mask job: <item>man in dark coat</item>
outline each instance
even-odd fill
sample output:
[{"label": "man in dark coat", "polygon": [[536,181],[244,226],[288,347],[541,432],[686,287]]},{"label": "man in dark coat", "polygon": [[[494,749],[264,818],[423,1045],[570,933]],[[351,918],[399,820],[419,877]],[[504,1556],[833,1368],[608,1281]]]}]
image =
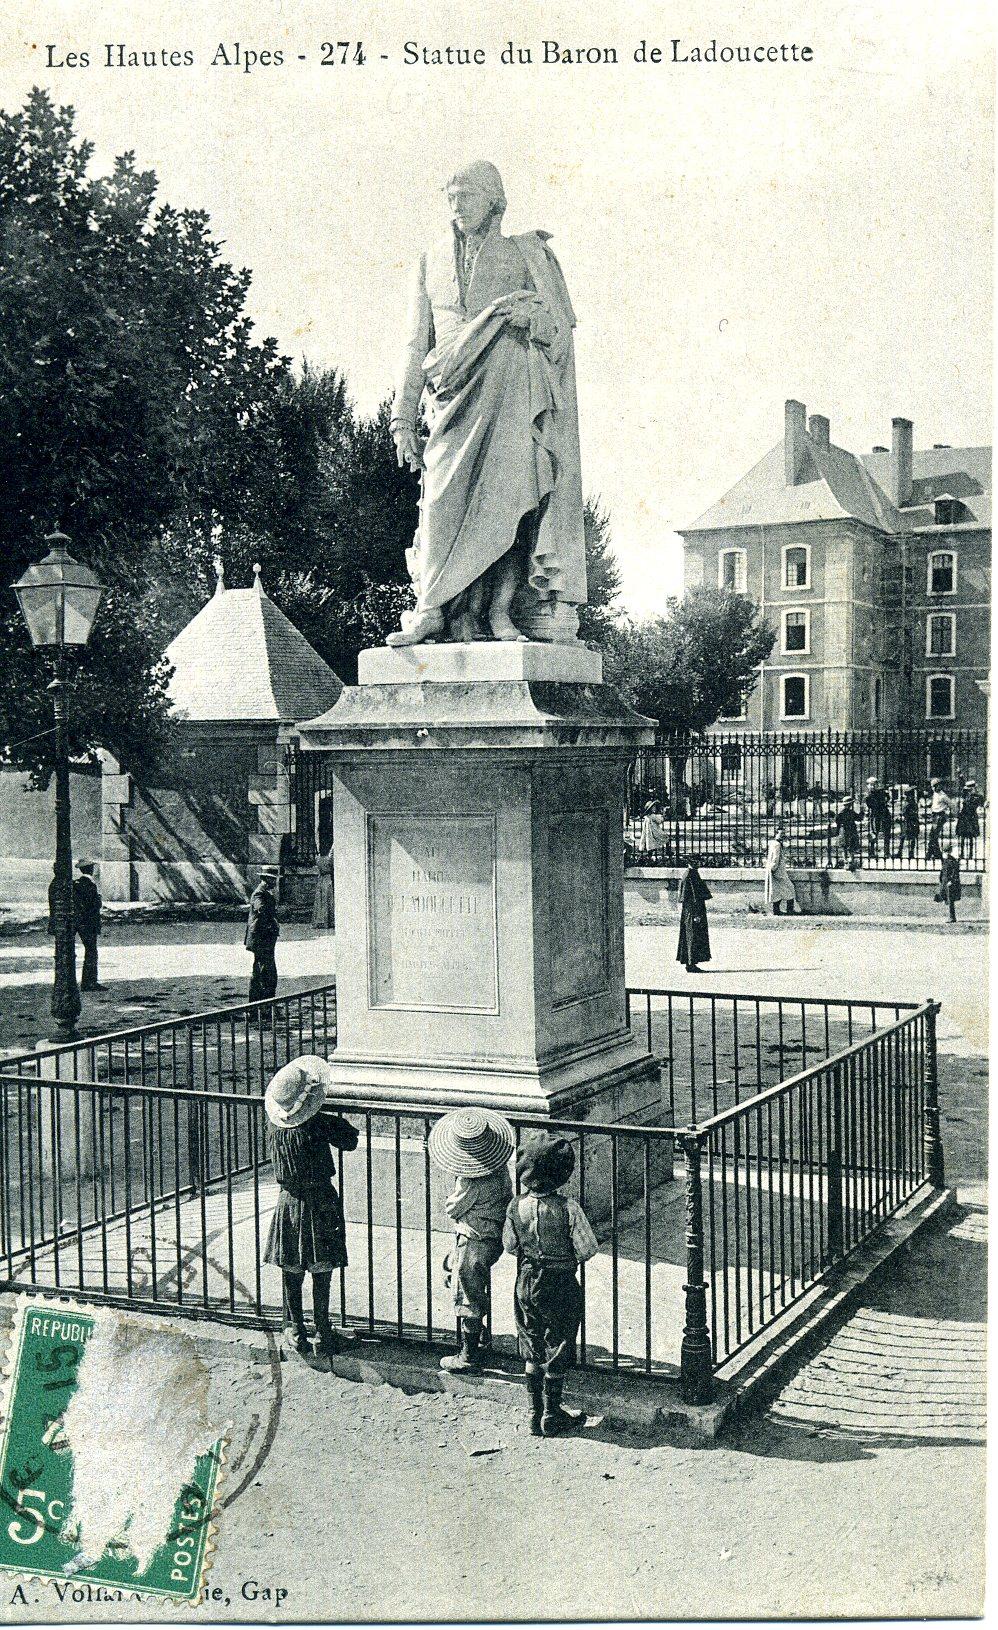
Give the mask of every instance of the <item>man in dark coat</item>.
[{"label": "man in dark coat", "polygon": [[887,791],[879,783],[874,776],[867,780],[867,790],[865,801],[868,817],[868,855],[871,859],[877,857],[879,850],[879,839],[883,836],[885,858],[889,857],[893,818]]},{"label": "man in dark coat", "polygon": [[711,892],[699,874],[699,856],[690,856],[688,868],[680,883],[679,900],[681,915],[677,958],[689,972],[699,971],[699,963],[711,960],[711,954],[705,902],[712,897]]},{"label": "man in dark coat", "polygon": [[936,899],[948,905],[950,922],[956,922],[955,903],[962,897],[962,890],[959,863],[955,855],[952,842],[945,845],[940,876],[940,888]]},{"label": "man in dark coat", "polygon": [[251,895],[244,941],[246,948],[252,952],[254,960],[249,989],[249,1001],[256,1001],[275,996],[277,986],[277,974],[275,950],[280,931],[276,895],[276,885],[279,874],[277,867],[264,867],[258,884]]},{"label": "man in dark coat", "polygon": [[81,991],[96,991],[100,989],[98,981],[98,941],[101,931],[102,898],[94,878],[95,865],[88,861],[80,861],[77,868],[79,874],[73,884],[73,906],[75,929],[85,949],[80,984]]}]

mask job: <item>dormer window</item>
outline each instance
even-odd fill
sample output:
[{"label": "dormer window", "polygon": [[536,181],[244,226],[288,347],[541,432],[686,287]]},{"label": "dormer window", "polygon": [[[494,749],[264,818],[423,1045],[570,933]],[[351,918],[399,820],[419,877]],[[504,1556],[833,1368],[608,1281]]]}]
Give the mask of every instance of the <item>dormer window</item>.
[{"label": "dormer window", "polygon": [[934,500],[934,521],[937,526],[946,526],[959,524],[964,516],[964,506],[960,500],[945,493]]}]

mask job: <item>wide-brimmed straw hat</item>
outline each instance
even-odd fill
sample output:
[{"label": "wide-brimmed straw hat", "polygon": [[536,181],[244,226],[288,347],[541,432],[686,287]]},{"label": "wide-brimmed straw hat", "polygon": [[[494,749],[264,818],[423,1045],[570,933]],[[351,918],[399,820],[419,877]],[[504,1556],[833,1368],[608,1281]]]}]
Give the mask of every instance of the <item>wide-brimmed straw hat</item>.
[{"label": "wide-brimmed straw hat", "polygon": [[570,1141],[540,1131],[524,1141],[517,1159],[517,1172],[522,1187],[529,1192],[549,1193],[561,1187],[571,1176],[575,1166],[575,1153]]},{"label": "wide-brimmed straw hat", "polygon": [[452,1176],[479,1177],[492,1175],[506,1166],[515,1146],[515,1134],[510,1124],[498,1113],[487,1109],[464,1108],[446,1113],[432,1128],[428,1141],[429,1152],[436,1163]]},{"label": "wide-brimmed straw hat", "polygon": [[312,1118],[323,1106],[327,1086],[332,1079],[332,1070],[327,1060],[315,1055],[304,1055],[289,1062],[276,1073],[268,1085],[265,1095],[265,1109],[270,1122],[280,1129],[285,1130],[300,1126]]}]

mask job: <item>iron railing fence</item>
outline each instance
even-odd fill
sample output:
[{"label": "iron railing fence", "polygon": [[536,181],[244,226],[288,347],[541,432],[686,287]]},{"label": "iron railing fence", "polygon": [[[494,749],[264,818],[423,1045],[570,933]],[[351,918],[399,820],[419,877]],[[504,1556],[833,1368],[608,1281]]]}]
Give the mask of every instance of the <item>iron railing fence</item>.
[{"label": "iron railing fence", "polygon": [[61,1043],[0,1058],[0,1073],[59,1077],[84,1081],[179,1087],[199,1091],[261,1092],[278,1067],[304,1053],[329,1056],[336,1042],[336,986],[334,981],[286,994]]},{"label": "iron railing fence", "polygon": [[[789,732],[722,731],[703,736],[678,733],[663,736],[655,746],[640,749],[630,769],[625,824],[626,863],[652,867],[677,866],[694,852],[707,867],[760,867],[775,829],[784,829],[789,866],[829,869],[849,866],[884,871],[939,869],[941,845],[952,840],[965,872],[978,873],[985,869],[985,809],[973,809],[965,781],[973,778],[983,799],[987,772],[987,744],[985,731],[928,729]],[[835,826],[845,796],[854,796],[858,823],[858,849],[843,841]],[[942,819],[931,810],[931,778],[938,778],[952,800],[952,812]],[[871,811],[866,802],[871,777],[878,783],[884,798]],[[662,806],[652,821],[642,819],[650,803]],[[914,816],[909,816],[908,787],[915,791]]]},{"label": "iron railing fence", "polygon": [[[686,1121],[686,1126],[599,1125],[512,1115],[518,1137],[536,1124],[571,1138],[577,1151],[576,1194],[596,1225],[603,1249],[589,1268],[582,1362],[659,1373],[678,1361],[687,1398],[705,1397],[713,1374],[787,1310],[927,1181],[942,1184],[934,1005],[706,996],[642,988],[629,991],[632,1020],[658,1051],[663,1093],[659,1122]],[[0,1250],[9,1287],[71,1290],[92,1298],[265,1325],[279,1321],[279,1273],[263,1261],[263,1242],[277,1193],[267,1155],[262,1092],[271,1071],[295,1052],[328,1050],[334,1038],[334,988],[328,985],[287,998],[265,1026],[267,1050],[245,1045],[245,1010],[259,1019],[271,1002],[194,1016],[190,1033],[213,1038],[207,1049],[179,1047],[179,1058],[199,1060],[191,1077],[172,1063],[175,1021],[143,1028],[156,1036],[96,1038],[0,1065]],[[348,1108],[361,1129],[359,1150],[338,1160],[352,1259],[340,1276],[340,1319],[364,1330],[431,1342],[444,1339],[452,1323],[439,1264],[448,1243],[443,1180],[430,1167],[427,1142],[435,1111],[369,1101]],[[496,1268],[496,1341],[510,1337],[511,1263]],[[685,1160],[685,1212],[670,1181],[677,1143]],[[87,1074],[68,1073],[82,1058]]]},{"label": "iron railing fence", "polygon": [[854,1044],[856,1039],[875,1033],[918,1005],[911,1003],[678,991],[652,986],[627,988],[628,1022],[661,1064],[665,1098],[671,1124],[686,1127],[786,1080],[788,1075]]},{"label": "iron railing fence", "polygon": [[690,1129],[686,1142],[687,1161],[695,1164],[703,1195],[700,1218],[709,1298],[710,1349],[713,1366],[723,1365],[809,1292],[827,1271],[863,1243],[928,1180],[942,1186],[935,1034],[936,1005],[928,1003],[835,1055]]},{"label": "iron railing fence", "polygon": [[[267,1230],[278,1193],[267,1150],[262,1100],[241,1094],[6,1075],[0,1078],[0,1248],[10,1289],[66,1291],[94,1300],[267,1327],[281,1324],[281,1274],[263,1260]],[[361,1133],[355,1153],[337,1153],[338,1183],[346,1215],[350,1263],[338,1272],[340,1323],[365,1333],[438,1344],[452,1338],[455,1324],[441,1263],[453,1238],[442,1201],[450,1182],[430,1165],[428,1137],[437,1114],[418,1107],[354,1103],[345,1111]],[[538,1126],[570,1140],[577,1154],[572,1190],[600,1233],[602,1254],[580,1270],[585,1308],[579,1344],[582,1365],[656,1373],[677,1360],[682,1298],[681,1239],[673,1243],[674,1265],[661,1277],[661,1219],[654,1204],[655,1191],[672,1178],[675,1134],[671,1128],[556,1121],[537,1116],[510,1116],[518,1140]],[[512,1263],[507,1261],[503,1292],[494,1287],[491,1326],[495,1345],[512,1348]]]}]

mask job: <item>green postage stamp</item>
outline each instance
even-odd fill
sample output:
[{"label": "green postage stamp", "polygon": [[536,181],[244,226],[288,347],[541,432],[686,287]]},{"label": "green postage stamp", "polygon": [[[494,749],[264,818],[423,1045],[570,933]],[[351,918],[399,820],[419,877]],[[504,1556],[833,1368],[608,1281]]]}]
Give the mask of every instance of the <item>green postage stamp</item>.
[{"label": "green postage stamp", "polygon": [[76,1584],[87,1583],[190,1603],[198,1598],[213,1546],[213,1519],[226,1435],[211,1423],[207,1411],[208,1377],[189,1335],[134,1320],[112,1309],[85,1309],[63,1302],[23,1296],[17,1304],[5,1379],[0,1468],[0,1568],[16,1574]]}]

